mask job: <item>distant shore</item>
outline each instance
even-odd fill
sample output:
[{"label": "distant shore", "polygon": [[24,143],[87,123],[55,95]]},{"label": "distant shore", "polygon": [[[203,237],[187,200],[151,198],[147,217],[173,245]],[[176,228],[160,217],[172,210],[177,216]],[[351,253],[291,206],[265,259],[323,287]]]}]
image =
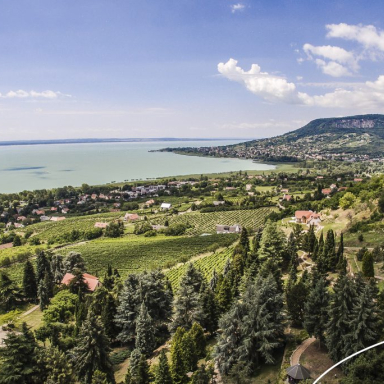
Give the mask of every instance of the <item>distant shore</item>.
[{"label": "distant shore", "polygon": [[0,146],[9,146],[32,145],[41,145],[64,144],[73,144],[102,143],[106,143],[143,142],[166,142],[189,141],[225,141],[242,140],[246,141],[252,139],[236,138],[170,138],[164,137],[166,138],[105,138],[107,139],[99,138],[71,139],[64,139],[42,140],[24,140],[4,141],[0,141]]}]

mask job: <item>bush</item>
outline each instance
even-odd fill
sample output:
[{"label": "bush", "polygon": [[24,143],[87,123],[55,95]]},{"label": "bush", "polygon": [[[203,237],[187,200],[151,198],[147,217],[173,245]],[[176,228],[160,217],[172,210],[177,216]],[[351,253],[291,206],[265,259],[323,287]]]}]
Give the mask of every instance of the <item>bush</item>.
[{"label": "bush", "polygon": [[157,232],[154,230],[150,230],[146,232],[145,232],[144,236],[147,237],[152,237],[157,236]]}]

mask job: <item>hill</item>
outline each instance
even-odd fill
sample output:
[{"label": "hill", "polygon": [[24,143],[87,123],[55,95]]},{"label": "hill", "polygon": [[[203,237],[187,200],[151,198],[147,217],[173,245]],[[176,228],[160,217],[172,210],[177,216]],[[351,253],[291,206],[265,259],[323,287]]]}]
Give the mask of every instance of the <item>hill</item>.
[{"label": "hill", "polygon": [[384,115],[372,114],[335,118],[317,119],[312,121],[303,127],[289,133],[271,138],[255,140],[233,145],[213,147],[166,149],[164,150],[178,153],[220,157],[231,157],[250,158],[265,161],[299,161],[311,159],[316,160],[348,160],[352,161],[378,159],[383,158],[384,148]]}]

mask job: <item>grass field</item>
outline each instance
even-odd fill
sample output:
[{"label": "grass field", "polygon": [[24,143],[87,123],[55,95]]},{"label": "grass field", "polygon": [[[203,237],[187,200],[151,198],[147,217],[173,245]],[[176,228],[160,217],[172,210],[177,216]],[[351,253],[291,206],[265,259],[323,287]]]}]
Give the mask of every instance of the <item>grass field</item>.
[{"label": "grass field", "polygon": [[130,235],[122,238],[112,239],[103,238],[79,245],[71,246],[56,252],[65,255],[71,251],[80,252],[87,263],[87,268],[90,273],[103,276],[108,264],[111,264],[113,268],[117,268],[121,276],[124,277],[132,273],[137,273],[146,270],[169,268],[178,263],[187,261],[192,257],[206,252],[213,251],[220,247],[228,247],[237,237],[237,235],[221,235],[186,237],[171,237],[165,236],[147,237]]},{"label": "grass field", "polygon": [[192,226],[188,231],[189,234],[215,233],[216,225],[220,224],[225,225],[230,225],[239,224],[248,228],[255,229],[263,225],[266,217],[272,212],[272,208],[262,208],[255,210],[246,210],[226,211],[205,213],[193,212],[180,215],[164,216],[151,220],[153,223],[160,224],[164,224],[165,220],[168,220],[170,225],[175,224],[187,224]]}]

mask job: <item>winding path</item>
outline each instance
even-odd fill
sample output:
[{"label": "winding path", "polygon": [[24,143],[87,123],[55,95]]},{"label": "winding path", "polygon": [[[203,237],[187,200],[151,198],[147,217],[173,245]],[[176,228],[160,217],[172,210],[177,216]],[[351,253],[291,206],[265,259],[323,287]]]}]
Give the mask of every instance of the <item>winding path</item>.
[{"label": "winding path", "polygon": [[312,337],[305,340],[298,346],[292,354],[290,360],[290,362],[291,366],[299,364],[301,355],[305,352],[305,350],[317,339]]}]

